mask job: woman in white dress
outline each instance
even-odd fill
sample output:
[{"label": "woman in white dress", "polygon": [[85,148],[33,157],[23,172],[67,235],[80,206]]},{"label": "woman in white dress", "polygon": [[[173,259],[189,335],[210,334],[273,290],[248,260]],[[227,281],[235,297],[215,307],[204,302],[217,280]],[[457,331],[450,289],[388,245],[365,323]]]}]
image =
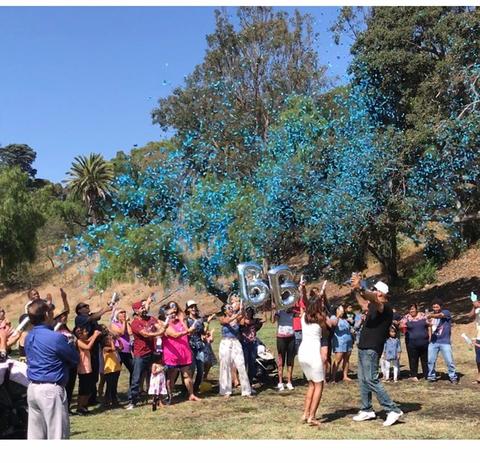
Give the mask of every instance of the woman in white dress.
[{"label": "woman in white dress", "polygon": [[323,313],[323,306],[322,299],[318,297],[313,297],[308,302],[306,310],[301,319],[302,329],[302,341],[299,348],[298,355],[298,359],[301,367],[309,383],[304,404],[304,412],[302,420],[312,426],[319,426],[320,422],[316,418],[316,413],[322,396],[324,381],[324,370],[321,353],[321,343],[322,329],[325,333],[327,328],[325,317]]}]

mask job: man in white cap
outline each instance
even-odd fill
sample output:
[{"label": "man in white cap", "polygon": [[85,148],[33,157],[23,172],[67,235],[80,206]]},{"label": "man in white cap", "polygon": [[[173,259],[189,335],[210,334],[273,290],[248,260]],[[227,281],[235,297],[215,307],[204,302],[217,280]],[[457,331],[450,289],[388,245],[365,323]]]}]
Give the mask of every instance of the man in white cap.
[{"label": "man in white cap", "polygon": [[364,421],[377,418],[372,406],[372,393],[375,393],[380,404],[388,413],[383,425],[390,426],[396,422],[404,414],[391,399],[380,382],[378,376],[379,363],[393,318],[393,310],[388,304],[388,285],[380,281],[376,283],[374,291],[367,291],[362,283],[361,274],[352,274],[351,285],[355,293],[358,302],[362,305],[368,302],[368,312],[365,319],[358,343],[358,378],[361,400],[361,408],[358,414],[353,417],[353,421]]}]

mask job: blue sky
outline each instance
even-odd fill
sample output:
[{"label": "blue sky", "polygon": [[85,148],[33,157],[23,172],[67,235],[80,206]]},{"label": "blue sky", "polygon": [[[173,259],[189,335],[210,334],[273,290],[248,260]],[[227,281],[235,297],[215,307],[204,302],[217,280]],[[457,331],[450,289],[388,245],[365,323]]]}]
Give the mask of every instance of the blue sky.
[{"label": "blue sky", "polygon": [[[162,137],[159,127],[151,124],[150,113],[159,98],[168,95],[203,58],[206,47],[205,35],[214,30],[214,7],[36,7],[0,7],[0,56],[1,60],[0,83],[0,146],[12,143],[27,143],[37,152],[37,176],[58,182],[64,179],[73,159],[77,155],[99,152],[109,159],[119,150],[129,151],[135,144],[139,146]],[[318,49],[321,63],[329,66],[329,77],[339,76],[344,82],[349,59],[349,42],[336,46],[328,29],[337,15],[338,7],[300,7],[300,11],[311,13],[315,20],[315,29],[319,34]],[[294,8],[281,8],[290,12]]]}]

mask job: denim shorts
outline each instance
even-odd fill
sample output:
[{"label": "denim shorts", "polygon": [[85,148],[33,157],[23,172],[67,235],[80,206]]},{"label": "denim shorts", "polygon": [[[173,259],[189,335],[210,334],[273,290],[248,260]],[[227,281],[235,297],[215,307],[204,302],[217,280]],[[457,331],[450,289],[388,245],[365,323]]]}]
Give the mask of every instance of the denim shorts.
[{"label": "denim shorts", "polygon": [[191,364],[177,365],[166,365],[164,366],[168,369],[180,369],[188,367],[191,367],[192,364],[190,363]]}]

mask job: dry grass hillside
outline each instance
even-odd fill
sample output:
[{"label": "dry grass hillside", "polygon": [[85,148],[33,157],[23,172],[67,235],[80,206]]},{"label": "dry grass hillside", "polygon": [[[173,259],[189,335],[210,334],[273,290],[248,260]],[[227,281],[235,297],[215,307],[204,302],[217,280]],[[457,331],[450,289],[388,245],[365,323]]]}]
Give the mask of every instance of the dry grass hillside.
[{"label": "dry grass hillside", "polygon": [[[80,301],[87,302],[94,308],[101,308],[109,301],[114,291],[121,294],[121,305],[128,308],[134,302],[155,292],[157,305],[173,299],[183,306],[188,299],[195,299],[206,313],[210,313],[221,307],[221,301],[206,292],[199,292],[190,286],[166,288],[156,286],[148,286],[141,280],[131,283],[120,283],[113,285],[103,292],[93,289],[90,284],[93,274],[93,266],[86,269],[72,265],[62,271],[50,267],[46,264],[39,267],[37,263],[34,281],[40,282],[35,286],[43,298],[48,293],[52,294],[54,302],[60,302],[59,288],[63,288],[67,293],[72,308]],[[458,258],[450,262],[438,271],[436,283],[416,291],[406,290],[402,283],[392,288],[392,304],[403,311],[411,302],[417,302],[423,307],[431,303],[433,298],[440,297],[454,314],[456,322],[461,324],[467,322],[463,315],[470,310],[469,295],[471,291],[480,291],[480,248],[472,247]],[[27,299],[26,290],[12,291],[2,290],[0,294],[0,307],[5,308],[10,319],[14,322],[22,312]],[[328,295],[336,302],[347,301],[349,297],[349,287],[329,283],[327,287]],[[418,259],[419,249],[411,246],[403,250],[402,268],[413,266]],[[380,267],[376,261],[370,261],[366,276],[381,278]],[[290,262],[291,267],[299,274],[305,260],[300,257]],[[308,286],[314,286],[320,283],[315,281]]]}]

